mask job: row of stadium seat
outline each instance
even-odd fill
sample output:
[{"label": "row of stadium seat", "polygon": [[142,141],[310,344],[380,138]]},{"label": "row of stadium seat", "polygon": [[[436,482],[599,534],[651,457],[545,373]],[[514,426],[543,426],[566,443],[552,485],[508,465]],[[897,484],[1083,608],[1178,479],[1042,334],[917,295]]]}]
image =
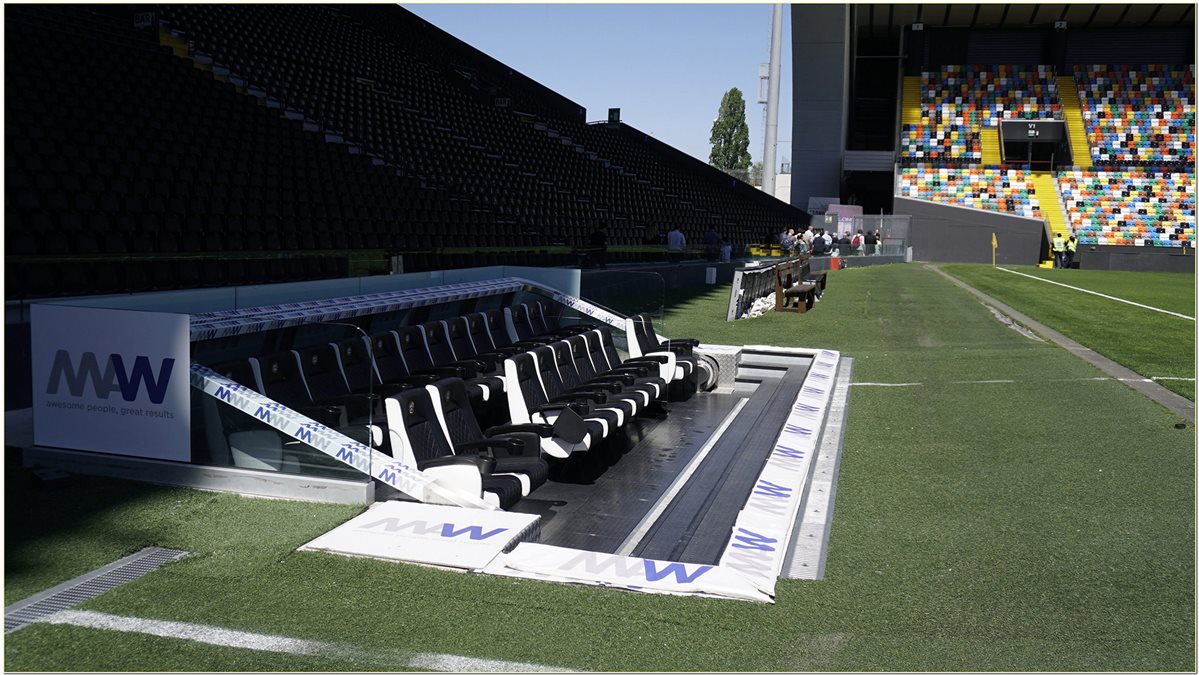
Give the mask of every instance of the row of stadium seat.
[{"label": "row of stadium seat", "polygon": [[996,127],[1000,119],[1060,117],[1060,102],[1057,93],[1051,66],[979,66],[947,65],[937,70],[922,73],[920,96],[922,125],[938,127],[947,125]]},{"label": "row of stadium seat", "polygon": [[960,169],[920,165],[901,168],[898,178],[896,195],[900,196],[988,210],[1012,213],[1020,216],[1038,218],[1042,217],[1039,198],[1031,178],[1025,171],[1012,169],[972,168]]},{"label": "row of stadium seat", "polygon": [[1075,76],[1081,96],[1093,161],[1104,164],[1129,165],[1194,164],[1194,66],[1143,65],[1114,67],[1096,65],[1088,67],[1076,67]]},{"label": "row of stadium seat", "polygon": [[[657,344],[647,317],[638,317],[629,344],[640,357],[621,359],[607,325],[558,325],[540,302],[533,302],[292,350],[213,365],[217,373],[429,473],[430,477],[477,493],[480,489],[493,503],[506,508],[545,480],[548,471],[542,456],[563,460],[578,452],[597,449],[603,440],[644,411],[665,414],[664,401],[694,394],[694,362],[688,356],[693,340]],[[243,467],[298,471],[304,454],[275,433],[256,428],[252,422],[209,400],[205,412],[211,460]],[[501,423],[482,434],[479,419]]]},{"label": "row of stadium seat", "polygon": [[900,143],[900,155],[903,159],[921,162],[935,162],[950,165],[976,164],[982,160],[980,135],[978,131],[955,125],[937,126],[903,125]]},{"label": "row of stadium seat", "polygon": [[1067,171],[1059,175],[1059,185],[1070,223],[1083,244],[1156,246],[1177,247],[1185,244],[1194,245],[1195,212],[1195,186],[1193,173],[1156,174],[1139,172],[1097,171]]}]

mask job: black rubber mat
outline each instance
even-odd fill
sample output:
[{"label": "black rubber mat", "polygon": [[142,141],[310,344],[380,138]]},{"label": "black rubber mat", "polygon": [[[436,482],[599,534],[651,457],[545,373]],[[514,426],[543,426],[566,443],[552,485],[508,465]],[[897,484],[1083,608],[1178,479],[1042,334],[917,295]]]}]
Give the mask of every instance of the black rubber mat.
[{"label": "black rubber mat", "polygon": [[743,395],[704,393],[684,402],[670,403],[670,413],[663,419],[638,418],[629,424],[627,438],[608,438],[604,450],[575,454],[564,465],[556,468],[551,480],[514,506],[511,510],[542,515],[540,543],[607,553],[615,552],[697,453]]},{"label": "black rubber mat", "polygon": [[780,379],[765,379],[750,398],[749,402],[711,451],[703,463],[634,549],[633,556],[691,563],[715,564],[729,539],[732,527],[773,447],[803,383],[807,367],[793,367]]}]

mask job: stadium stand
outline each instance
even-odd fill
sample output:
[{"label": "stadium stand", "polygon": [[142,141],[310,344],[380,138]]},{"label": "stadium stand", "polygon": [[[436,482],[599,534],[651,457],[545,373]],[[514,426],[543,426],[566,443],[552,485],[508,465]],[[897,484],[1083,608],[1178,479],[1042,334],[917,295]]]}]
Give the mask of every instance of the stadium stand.
[{"label": "stadium stand", "polygon": [[1075,67],[1076,76],[1094,164],[1125,166],[1193,165],[1194,161],[1194,66],[1140,65]]},{"label": "stadium stand", "polygon": [[[13,8],[8,29],[12,83],[24,93],[8,105],[7,249],[9,298],[148,291],[319,279],[385,272],[393,255],[402,255],[405,272],[503,264],[542,266],[579,264],[570,247],[583,244],[594,225],[606,225],[610,246],[652,246],[676,222],[695,243],[711,228],[739,249],[761,232],[779,230],[802,219],[802,213],[625,125],[586,124],[584,109],[395,6],[335,6],[163,5],[136,9],[156,11],[154,26],[137,29],[130,20],[133,9],[36,6]],[[657,259],[662,254],[654,249],[612,252],[609,263]]]},{"label": "stadium stand", "polygon": [[1195,186],[1193,173],[1157,173],[1118,171],[1076,171],[1064,171],[1060,176],[1060,186],[1072,228],[1078,233],[1080,243],[1087,244],[1179,247],[1187,243],[1193,247],[1195,234]]},{"label": "stadium stand", "polygon": [[1030,217],[1041,217],[1040,202],[1031,177],[1027,172],[1018,169],[972,168],[961,169],[923,165],[900,168],[897,184],[899,196],[935,201],[955,205],[1010,213]]},{"label": "stadium stand", "polygon": [[[1075,65],[1072,76],[1056,77],[1051,67],[947,66],[905,79],[904,104],[895,195],[1047,220],[1052,232],[1077,232],[1081,244],[1121,246],[1193,247],[1195,207],[1194,182],[1194,66],[1146,65]],[[1075,167],[1059,167],[1056,172],[1030,172],[1017,165],[995,165],[986,162],[999,162],[997,141],[988,153],[988,132],[1003,119],[1065,119],[1063,100],[1079,110],[1086,129],[1085,145],[1073,141]],[[1071,133],[1079,133],[1080,126],[1075,119]]]}]

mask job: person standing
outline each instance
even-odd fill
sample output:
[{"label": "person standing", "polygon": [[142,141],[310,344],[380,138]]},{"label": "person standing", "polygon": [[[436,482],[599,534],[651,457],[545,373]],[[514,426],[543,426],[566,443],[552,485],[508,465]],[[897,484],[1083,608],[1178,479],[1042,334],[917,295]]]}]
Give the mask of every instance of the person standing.
[{"label": "person standing", "polygon": [[1068,269],[1072,267],[1073,260],[1077,249],[1077,240],[1075,235],[1071,234],[1066,244],[1064,267]]},{"label": "person standing", "polygon": [[864,235],[865,251],[865,255],[874,255],[878,240],[877,236],[874,231],[869,231]]},{"label": "person standing", "polygon": [[607,240],[606,225],[596,223],[589,237],[589,246],[592,250],[588,253],[594,266],[600,268],[606,268]]},{"label": "person standing", "polygon": [[679,225],[674,225],[671,230],[667,233],[666,239],[667,247],[667,257],[670,262],[679,262],[682,258],[683,253],[686,243],[686,238],[681,230]]},{"label": "person standing", "polygon": [[1056,233],[1052,240],[1052,250],[1054,254],[1054,268],[1061,269],[1064,263],[1066,246],[1066,240],[1060,233]]},{"label": "person standing", "polygon": [[704,235],[703,239],[705,250],[706,259],[710,262],[718,261],[721,237],[713,228],[709,228]]},{"label": "person standing", "polygon": [[811,247],[814,234],[813,228],[811,224],[809,224],[803,233],[802,238],[805,242],[807,244],[807,248],[810,249]]}]

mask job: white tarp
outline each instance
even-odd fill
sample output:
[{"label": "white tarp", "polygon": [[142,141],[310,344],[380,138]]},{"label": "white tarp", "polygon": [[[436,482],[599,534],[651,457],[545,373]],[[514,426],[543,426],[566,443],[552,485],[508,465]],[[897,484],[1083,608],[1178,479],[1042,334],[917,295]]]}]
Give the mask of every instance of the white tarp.
[{"label": "white tarp", "polygon": [[393,501],[376,503],[364,513],[302,546],[299,550],[327,552],[472,570],[483,568],[506,549],[521,541],[536,537],[540,519],[538,515]]},{"label": "white tarp", "polygon": [[499,556],[482,571],[489,574],[571,583],[599,585],[651,593],[710,596],[771,603],[771,597],[758,590],[739,573],[717,566],[644,559],[523,542],[509,553]]},{"label": "white tarp", "polygon": [[772,596],[788,550],[789,540],[798,510],[803,500],[822,425],[831,395],[833,382],[840,356],[837,351],[821,350],[815,356],[803,385],[792,406],[788,417],[745,506],[739,514],[725,550],[720,559],[720,566],[738,572],[763,592]]}]

